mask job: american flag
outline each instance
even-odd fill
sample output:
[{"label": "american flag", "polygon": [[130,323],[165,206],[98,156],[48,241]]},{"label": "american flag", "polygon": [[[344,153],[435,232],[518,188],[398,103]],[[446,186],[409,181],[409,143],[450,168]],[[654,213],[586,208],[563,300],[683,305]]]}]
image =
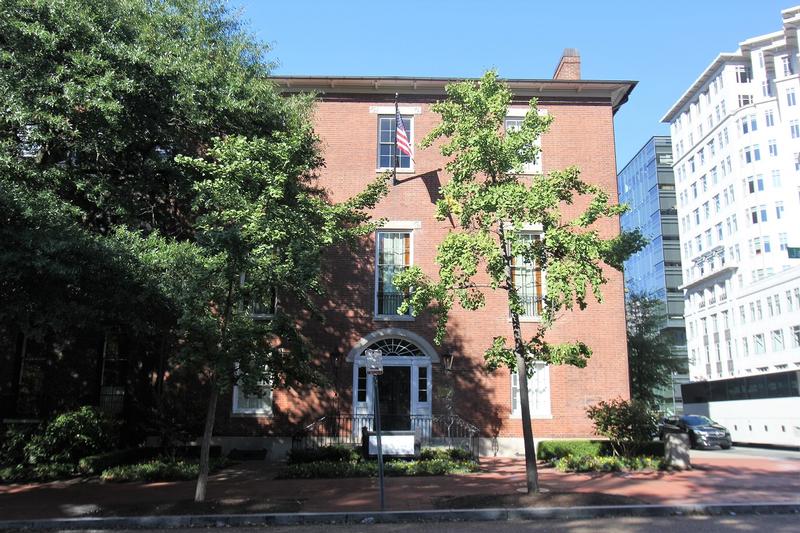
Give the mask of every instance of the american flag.
[{"label": "american flag", "polygon": [[411,157],[412,153],[408,135],[405,128],[404,122],[400,114],[398,106],[396,108],[396,144],[399,151]]}]

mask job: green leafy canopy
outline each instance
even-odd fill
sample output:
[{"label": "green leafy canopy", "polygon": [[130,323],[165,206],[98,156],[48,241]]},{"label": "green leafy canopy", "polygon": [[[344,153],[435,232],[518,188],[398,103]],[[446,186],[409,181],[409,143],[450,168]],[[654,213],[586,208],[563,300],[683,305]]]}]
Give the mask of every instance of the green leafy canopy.
[{"label": "green leafy canopy", "polygon": [[[513,95],[492,70],[476,82],[469,81],[448,85],[448,99],[432,107],[443,119],[421,143],[427,147],[442,138],[441,153],[452,158],[446,167],[452,177],[442,188],[437,208],[439,219],[450,217],[457,221],[457,229],[450,232],[439,246],[436,261],[439,266],[438,281],[429,277],[418,267],[409,268],[395,279],[395,285],[411,293],[400,311],[410,308],[416,313],[429,308],[438,318],[436,342],[441,342],[445,336],[449,312],[457,304],[468,310],[475,310],[485,305],[486,291],[505,290],[512,319],[523,313],[523,307],[509,274],[514,256],[533,262],[547,273],[547,288],[543,316],[536,333],[512,349],[504,336],[496,337],[485,355],[490,369],[501,366],[516,367],[517,355],[522,355],[529,364],[536,360],[552,364],[584,365],[592,350],[580,341],[556,345],[547,344],[544,335],[560,311],[585,307],[590,292],[599,302],[602,298],[600,288],[606,281],[603,271],[603,262],[620,269],[622,259],[641,245],[642,239],[637,232],[604,239],[593,225],[600,220],[617,216],[627,208],[612,201],[607,193],[597,186],[583,181],[576,167],[530,176],[521,175],[524,164],[535,161],[540,151],[537,141],[548,129],[553,117],[539,113],[535,99],[530,101],[530,107],[518,129],[505,130],[503,125]],[[563,207],[580,201],[586,205],[578,216],[568,221],[563,218]],[[541,232],[542,238],[534,241],[523,237],[531,229]]]}]

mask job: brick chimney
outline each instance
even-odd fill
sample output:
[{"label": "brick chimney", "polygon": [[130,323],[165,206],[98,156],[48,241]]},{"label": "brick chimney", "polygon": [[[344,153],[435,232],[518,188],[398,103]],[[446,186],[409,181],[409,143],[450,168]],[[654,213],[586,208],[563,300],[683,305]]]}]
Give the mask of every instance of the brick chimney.
[{"label": "brick chimney", "polygon": [[565,48],[559,63],[553,76],[553,79],[572,80],[577,80],[581,79],[580,72],[580,57],[577,49],[571,48]]}]

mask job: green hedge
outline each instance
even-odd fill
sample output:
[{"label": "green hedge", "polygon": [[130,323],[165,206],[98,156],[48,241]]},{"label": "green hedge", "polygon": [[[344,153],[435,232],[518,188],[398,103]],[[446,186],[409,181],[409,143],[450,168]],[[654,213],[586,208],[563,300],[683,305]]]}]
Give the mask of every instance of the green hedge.
[{"label": "green hedge", "polygon": [[88,474],[98,474],[109,468],[117,466],[135,463],[154,458],[160,450],[156,448],[131,448],[129,449],[117,450],[84,458],[79,461],[78,468],[81,473]]},{"label": "green hedge", "polygon": [[28,465],[16,465],[0,468],[0,482],[5,483],[28,482],[44,482],[75,477],[74,465],[61,463],[44,463],[46,464]]},{"label": "green hedge", "polygon": [[358,461],[361,457],[360,453],[353,448],[344,446],[332,446],[324,446],[316,448],[302,449],[294,449],[290,450],[287,460],[289,464],[302,464],[320,462],[343,462]]},{"label": "green hedge", "polygon": [[[357,477],[378,477],[377,461],[348,462],[344,461],[320,461],[316,462],[290,464],[277,475],[278,479],[348,478]],[[474,461],[456,461],[449,459],[432,459],[428,460],[392,460],[384,463],[384,473],[388,476],[431,476],[475,472],[479,470],[479,465]]]},{"label": "green hedge", "polygon": [[421,450],[420,457],[421,460],[429,460],[440,459],[458,461],[473,461],[475,459],[470,451],[459,448],[426,448]]},{"label": "green hedge", "polygon": [[[106,469],[102,472],[101,477],[104,481],[116,482],[143,481],[151,482],[158,481],[167,481],[190,480],[196,478],[199,472],[199,463],[195,461],[169,458],[158,458],[149,461],[135,464],[117,466]],[[211,472],[223,467],[228,463],[223,459],[213,459],[210,465]]]},{"label": "green hedge", "polygon": [[570,456],[587,456],[592,457],[601,456],[603,449],[603,441],[595,441],[585,439],[581,440],[545,440],[538,443],[537,450],[537,456],[539,460],[551,461]]},{"label": "green hedge", "polygon": [[625,471],[648,470],[659,470],[664,468],[664,459],[646,456],[632,457],[600,456],[582,456],[568,455],[554,461],[555,468],[563,472],[608,472]]},{"label": "green hedge", "polygon": [[[581,457],[590,457],[613,456],[613,450],[610,443],[606,441],[583,439],[574,440],[545,440],[540,442],[537,447],[537,459],[551,462],[568,456]],[[642,456],[663,457],[665,453],[665,443],[660,441],[651,441],[640,445],[634,449],[634,456]]]}]

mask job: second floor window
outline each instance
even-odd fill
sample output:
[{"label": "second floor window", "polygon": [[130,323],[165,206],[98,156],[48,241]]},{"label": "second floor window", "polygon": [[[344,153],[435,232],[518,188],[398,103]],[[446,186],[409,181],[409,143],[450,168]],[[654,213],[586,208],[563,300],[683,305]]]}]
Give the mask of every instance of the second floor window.
[{"label": "second floor window", "polygon": [[[532,261],[528,261],[524,258],[520,256],[515,256],[513,262],[511,272],[512,281],[524,308],[523,317],[537,317],[541,316],[543,309],[543,277],[541,269]],[[523,240],[529,242],[540,239],[540,234],[527,233],[520,236]]]},{"label": "second floor window", "polygon": [[376,274],[376,315],[399,315],[397,310],[404,300],[404,294],[394,286],[393,281],[395,275],[407,269],[411,264],[411,232],[387,231],[381,231],[377,233]]},{"label": "second floor window", "polygon": [[[534,174],[542,172],[542,166],[541,159],[542,155],[539,151],[535,161],[524,164],[522,170],[522,174]],[[517,131],[521,128],[524,118],[522,117],[505,117],[504,124],[505,130],[510,132]],[[540,145],[538,139],[535,144]]]},{"label": "second floor window", "polygon": [[[396,120],[394,115],[380,115],[379,120],[378,145],[378,167],[381,169],[393,169],[396,163],[398,169],[412,169],[412,164],[411,157],[403,152],[398,152],[397,160],[395,162],[396,144]],[[413,149],[413,117],[409,115],[402,115],[402,119],[409,142]]]}]

